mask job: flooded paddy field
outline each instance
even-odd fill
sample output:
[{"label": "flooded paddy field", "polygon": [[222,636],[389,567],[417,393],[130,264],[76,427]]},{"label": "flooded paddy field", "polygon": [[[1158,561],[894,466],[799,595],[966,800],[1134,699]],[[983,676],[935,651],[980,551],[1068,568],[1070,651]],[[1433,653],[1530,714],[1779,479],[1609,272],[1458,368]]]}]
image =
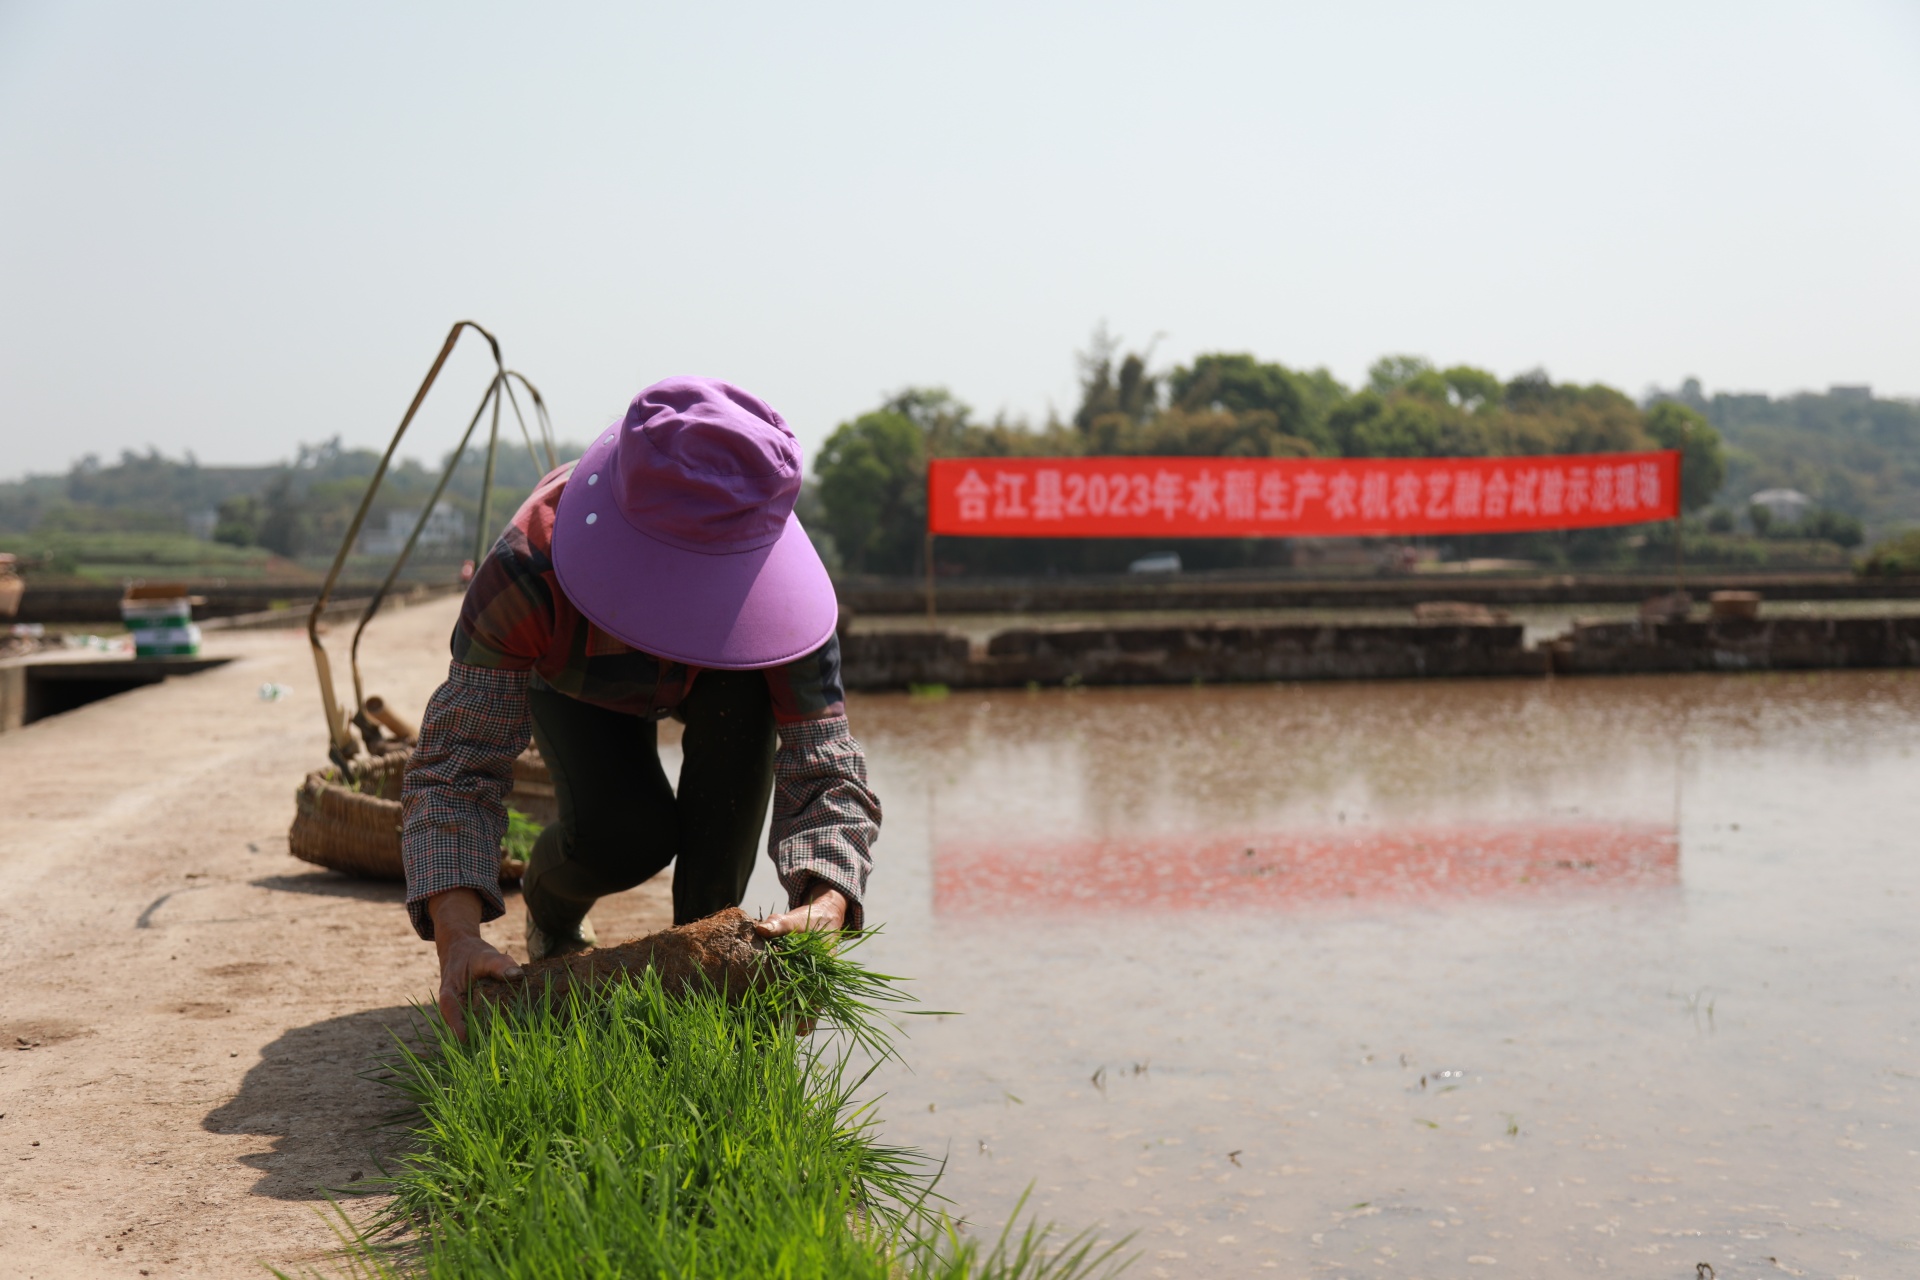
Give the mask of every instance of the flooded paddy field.
[{"label": "flooded paddy field", "polygon": [[997,1229],[1025,1187],[1041,1218],[1135,1234],[1139,1275],[1443,1276],[1514,1275],[1722,1276],[1920,1275],[1920,859],[1920,673],[1884,673],[1058,691],[859,699],[851,709],[887,811],[869,917],[887,926],[870,957],[952,1016],[910,1020],[906,1069],[884,1073],[886,1135],[946,1155],[945,1193],[978,1230]]},{"label": "flooded paddy field", "polygon": [[[880,1079],[882,1136],[947,1157],[944,1190],[978,1230],[996,1230],[1026,1186],[1042,1218],[1134,1234],[1138,1276],[1652,1277],[1859,1276],[1920,1275],[1920,1042],[1914,833],[1920,832],[1920,672],[1269,685],[858,697],[851,708],[888,813],[873,884],[874,960],[959,1017],[910,1019],[907,1064]],[[229,665],[79,708],[0,737],[9,818],[1,825],[0,1016],[0,1242],[10,1276],[247,1276],[324,1265],[333,1247],[324,1196],[385,1159],[392,1096],[367,1074],[435,985],[434,951],[412,936],[395,886],[344,881],[285,852],[294,785],[324,754],[320,709],[304,634],[260,631],[208,639]],[[369,685],[403,708],[421,708],[444,672],[453,598],[395,613],[367,658]],[[630,938],[667,922],[666,884],[656,881],[595,908],[603,937]],[[487,936],[519,947],[518,896]],[[763,874],[747,905],[777,899]]]}]

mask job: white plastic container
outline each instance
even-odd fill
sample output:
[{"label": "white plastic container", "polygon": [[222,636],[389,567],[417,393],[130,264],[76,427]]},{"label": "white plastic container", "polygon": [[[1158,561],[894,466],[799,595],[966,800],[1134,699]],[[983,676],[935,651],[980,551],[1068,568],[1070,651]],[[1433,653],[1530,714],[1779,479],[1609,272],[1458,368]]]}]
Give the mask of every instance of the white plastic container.
[{"label": "white plastic container", "polygon": [[167,598],[137,598],[130,595],[121,602],[122,617],[132,637],[136,657],[193,656],[200,652],[202,636],[191,617],[192,601],[186,596]]}]

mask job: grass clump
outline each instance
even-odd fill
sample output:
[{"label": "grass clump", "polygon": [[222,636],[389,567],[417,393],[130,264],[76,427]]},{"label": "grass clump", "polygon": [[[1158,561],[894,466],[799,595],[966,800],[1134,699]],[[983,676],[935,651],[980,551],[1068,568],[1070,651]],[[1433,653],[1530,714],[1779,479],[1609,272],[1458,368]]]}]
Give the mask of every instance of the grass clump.
[{"label": "grass clump", "polygon": [[[871,1106],[855,1098],[875,1062],[893,1053],[879,1007],[902,998],[894,980],[857,965],[827,936],[795,935],[779,940],[769,958],[770,979],[731,1004],[718,992],[669,993],[652,970],[588,996],[575,991],[558,1009],[535,999],[472,1019],[464,1044],[437,1021],[424,1050],[404,1049],[391,1078],[414,1106],[413,1147],[381,1186],[395,1196],[385,1211],[350,1241],[346,1262],[356,1276],[472,1280],[549,1277],[736,1277],[982,1280],[1069,1280],[1116,1271],[1117,1245],[1101,1247],[1089,1232],[1054,1246],[1046,1229],[1032,1226],[987,1246],[966,1239],[934,1207],[934,1171],[924,1155],[880,1140]],[[815,1034],[802,1040],[795,1029],[817,1018]]]},{"label": "grass clump", "polygon": [[524,865],[530,856],[534,843],[544,830],[544,825],[535,821],[522,811],[509,807],[507,827],[503,836],[501,852],[504,860],[518,862]]}]

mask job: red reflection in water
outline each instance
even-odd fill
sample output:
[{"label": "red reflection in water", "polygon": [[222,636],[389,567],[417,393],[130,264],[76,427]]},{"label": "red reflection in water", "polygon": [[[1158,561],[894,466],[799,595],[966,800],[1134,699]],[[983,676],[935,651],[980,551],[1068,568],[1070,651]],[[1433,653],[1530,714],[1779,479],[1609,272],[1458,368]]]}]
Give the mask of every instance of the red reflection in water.
[{"label": "red reflection in water", "polygon": [[1679,844],[1675,828],[1648,824],[1586,822],[1367,828],[1299,833],[1168,835],[1029,843],[939,842],[935,851],[935,911],[940,914],[1046,912],[1097,907],[1226,908],[1349,899],[1423,901],[1453,898],[1542,895],[1584,888],[1671,888],[1679,885]]}]

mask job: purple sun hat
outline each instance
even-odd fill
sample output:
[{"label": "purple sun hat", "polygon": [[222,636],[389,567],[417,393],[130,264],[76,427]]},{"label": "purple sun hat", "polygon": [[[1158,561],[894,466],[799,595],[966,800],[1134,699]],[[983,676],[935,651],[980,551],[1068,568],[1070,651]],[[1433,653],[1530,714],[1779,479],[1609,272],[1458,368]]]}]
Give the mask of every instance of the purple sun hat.
[{"label": "purple sun hat", "polygon": [[597,627],[623,642],[655,656],[717,670],[773,667],[808,654],[826,642],[837,626],[837,601],[827,572],[792,511],[801,483],[799,443],[780,416],[763,401],[724,381],[680,376],[655,383],[636,396],[627,413],[588,448],[563,487],[551,544],[555,572],[569,600]]}]

